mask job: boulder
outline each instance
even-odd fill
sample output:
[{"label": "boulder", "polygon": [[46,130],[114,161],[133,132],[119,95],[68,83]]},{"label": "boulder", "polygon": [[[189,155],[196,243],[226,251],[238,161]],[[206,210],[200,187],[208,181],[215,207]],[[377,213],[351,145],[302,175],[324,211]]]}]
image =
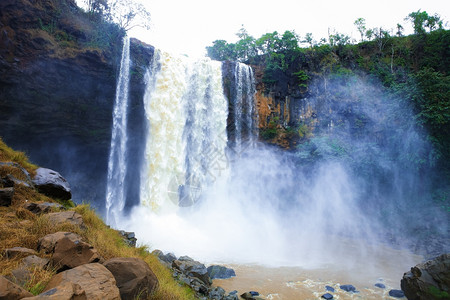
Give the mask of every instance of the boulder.
[{"label": "boulder", "polygon": [[421,299],[425,299],[429,300],[450,298],[450,253],[444,254],[434,259],[417,265],[411,268],[411,270],[403,275],[401,282],[401,288],[408,299],[412,300]]},{"label": "boulder", "polygon": [[70,186],[68,182],[57,172],[53,170],[45,168],[38,168],[34,177],[32,181],[38,191],[50,197],[57,198],[63,200],[69,200],[72,198]]},{"label": "boulder", "polygon": [[197,261],[191,260],[187,260],[185,256],[183,260],[174,260],[172,263],[172,268],[176,269],[180,271],[187,276],[192,277],[198,278],[200,280],[205,284],[210,287],[212,283],[207,271],[207,269],[204,264],[201,263]]},{"label": "boulder", "polygon": [[325,286],[326,291],[333,292],[335,292],[335,289],[333,287],[326,285],[328,286]]},{"label": "boulder", "polygon": [[121,299],[118,287],[117,288],[115,279],[111,272],[105,267],[98,263],[81,265],[77,267],[60,273],[52,277],[52,278],[44,290],[44,294],[49,293],[52,289],[61,290],[66,283],[70,283],[77,287],[78,294],[84,291],[86,299],[111,300],[117,300]]},{"label": "boulder", "polygon": [[10,259],[14,258],[18,256],[27,256],[31,254],[36,254],[36,251],[34,250],[22,247],[14,247],[12,248],[6,249],[3,251],[2,251],[4,256],[8,259]]},{"label": "boulder", "polygon": [[3,276],[0,276],[0,299],[11,300],[21,299],[25,297],[29,297],[33,295],[21,287],[15,284],[7,279]]},{"label": "boulder", "polygon": [[89,244],[82,241],[80,236],[72,233],[62,232],[57,232],[57,233],[48,235],[42,238],[38,242],[38,249],[42,250],[47,253],[52,253],[51,262],[53,266],[57,267],[57,270],[60,271],[76,267],[81,265],[100,261],[101,259],[96,249]]},{"label": "boulder", "polygon": [[103,264],[113,275],[120,292],[121,299],[134,299],[141,297],[145,299],[149,297],[150,294],[158,288],[159,284],[158,280],[156,276],[149,267],[147,263],[141,259],[137,258],[115,258],[108,260]]},{"label": "boulder", "polygon": [[65,207],[60,204],[47,202],[41,203],[37,203],[27,202],[22,206],[26,209],[30,211],[35,214],[39,214],[48,213],[52,211],[53,209],[57,209],[61,210]]},{"label": "boulder", "polygon": [[38,240],[38,251],[43,251],[47,254],[53,253],[57,241],[63,238],[67,238],[75,242],[76,241],[80,241],[82,240],[81,236],[78,235],[74,233],[68,232],[55,232],[57,233],[49,234]]},{"label": "boulder", "polygon": [[347,292],[355,292],[356,290],[356,288],[352,285],[348,284],[346,285],[340,285],[340,289],[341,289]]},{"label": "boulder", "polygon": [[12,187],[8,187],[6,188],[0,188],[0,206],[10,206],[12,202],[12,200],[14,193],[14,188]]},{"label": "boulder", "polygon": [[207,269],[208,274],[211,279],[227,279],[236,276],[235,272],[233,269],[218,265],[212,265],[211,267],[210,265]]},{"label": "boulder", "polygon": [[49,290],[34,297],[29,297],[21,299],[23,300],[76,300],[88,300],[85,291],[81,289],[80,285],[69,282],[64,282],[56,287]]},{"label": "boulder", "polygon": [[78,226],[82,228],[85,228],[85,226],[81,215],[73,211],[66,211],[62,212],[58,212],[52,213],[47,214],[47,217],[50,223],[54,225],[58,225],[66,222],[76,226]]},{"label": "boulder", "polygon": [[328,293],[326,293],[320,297],[327,300],[330,300],[334,298],[332,294]]},{"label": "boulder", "polygon": [[21,263],[25,266],[27,267],[31,267],[36,266],[41,268],[45,268],[49,263],[50,262],[49,260],[45,258],[41,258],[35,255],[31,255],[24,258]]},{"label": "boulder", "polygon": [[401,290],[391,289],[393,290],[390,290],[388,294],[389,294],[389,296],[396,298],[403,298],[405,296],[403,291]]}]

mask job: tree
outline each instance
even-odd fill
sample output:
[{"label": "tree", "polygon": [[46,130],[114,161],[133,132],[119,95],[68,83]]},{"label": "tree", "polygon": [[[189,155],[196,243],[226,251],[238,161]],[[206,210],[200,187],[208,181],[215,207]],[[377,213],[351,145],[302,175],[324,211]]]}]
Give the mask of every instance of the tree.
[{"label": "tree", "polygon": [[314,41],[312,33],[306,33],[305,38],[302,42],[307,43],[309,44],[311,49],[312,49],[315,43],[315,41]]},{"label": "tree", "polygon": [[413,12],[408,15],[405,19],[411,21],[413,24],[414,32],[417,34],[421,34],[425,33],[424,25],[429,16],[427,12],[425,11],[421,12],[420,9],[416,12]]},{"label": "tree", "polygon": [[396,29],[397,27],[397,31],[396,33],[398,37],[401,37],[403,34],[404,29],[402,25],[398,23],[397,24]]},{"label": "tree", "polygon": [[142,3],[135,2],[130,0],[108,0],[108,6],[105,15],[106,19],[119,25],[123,29],[127,31],[135,27],[142,27],[146,29],[150,29],[150,14]]},{"label": "tree", "polygon": [[373,38],[374,34],[374,29],[369,29],[371,28],[367,29],[367,30],[365,34],[368,40],[371,40]]},{"label": "tree", "polygon": [[224,61],[225,60],[236,60],[237,58],[235,48],[235,44],[230,44],[228,43],[224,40],[217,40],[213,42],[213,46],[210,46],[206,47],[207,52],[209,57],[214,60]]},{"label": "tree", "polygon": [[356,21],[355,19],[354,26],[355,24],[361,36],[361,41],[364,41],[364,35],[366,31],[365,20],[364,18],[358,18]]}]

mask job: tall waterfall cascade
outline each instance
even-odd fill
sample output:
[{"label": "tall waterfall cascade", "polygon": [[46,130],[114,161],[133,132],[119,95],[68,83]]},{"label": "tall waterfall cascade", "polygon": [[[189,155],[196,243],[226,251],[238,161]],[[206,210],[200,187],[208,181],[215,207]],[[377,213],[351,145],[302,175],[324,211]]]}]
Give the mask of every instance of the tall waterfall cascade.
[{"label": "tall waterfall cascade", "polygon": [[234,78],[235,94],[233,98],[234,116],[235,138],[234,149],[238,154],[244,149],[242,148],[254,143],[259,131],[257,127],[258,122],[258,118],[254,99],[256,91],[254,76],[253,71],[251,67],[242,63],[237,63],[234,72]]},{"label": "tall waterfall cascade", "polygon": [[206,58],[198,60],[191,60],[185,57],[174,57],[167,53],[157,52],[153,64],[152,71],[147,76],[147,86],[144,97],[145,114],[148,122],[148,133],[144,151],[145,155],[141,173],[140,201],[142,205],[150,206],[154,211],[172,210],[179,206],[190,206],[199,200],[205,188],[226,172],[228,162],[226,157],[228,104],[223,92],[221,63]]},{"label": "tall waterfall cascade", "polygon": [[106,202],[106,217],[109,224],[114,224],[117,217],[123,210],[125,203],[125,190],[127,163],[126,159],[127,133],[127,116],[129,97],[130,59],[130,39],[126,36],[124,40],[119,76],[116,89],[116,94],[114,103],[113,116],[112,132],[110,152],[108,166]]}]

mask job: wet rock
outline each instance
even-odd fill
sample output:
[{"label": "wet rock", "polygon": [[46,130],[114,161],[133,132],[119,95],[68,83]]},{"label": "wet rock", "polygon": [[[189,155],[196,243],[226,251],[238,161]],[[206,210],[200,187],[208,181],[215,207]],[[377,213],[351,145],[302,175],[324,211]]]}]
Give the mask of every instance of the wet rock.
[{"label": "wet rock", "polygon": [[11,300],[21,299],[27,297],[29,297],[34,296],[33,295],[21,287],[15,284],[7,279],[3,276],[0,275],[0,299]]},{"label": "wet rock", "polygon": [[325,286],[326,291],[333,292],[335,292],[335,289],[333,287],[326,285],[328,286]]},{"label": "wet rock", "polygon": [[208,288],[206,284],[204,282],[197,278],[194,277],[189,279],[189,286],[195,291],[197,295],[205,296],[208,295]]},{"label": "wet rock", "polygon": [[432,300],[435,299],[450,298],[450,254],[444,254],[434,259],[417,265],[411,268],[411,271],[404,273],[401,283],[401,288],[407,298],[411,300],[420,299],[428,299]]},{"label": "wet rock", "polygon": [[12,200],[14,193],[14,188],[12,187],[8,187],[6,188],[0,188],[0,206],[10,206],[12,202]]},{"label": "wet rock", "polygon": [[233,269],[218,265],[212,265],[211,267],[210,265],[207,269],[208,274],[211,279],[227,279],[236,276],[235,272]]},{"label": "wet rock", "polygon": [[87,300],[87,297],[85,291],[81,289],[81,288],[78,284],[74,284],[70,282],[65,282],[60,285],[45,292],[37,296],[33,297],[28,297],[21,300],[59,300],[63,299],[78,300]]},{"label": "wet rock", "polygon": [[36,174],[32,181],[38,191],[50,197],[57,198],[63,200],[69,200],[72,198],[70,186],[68,182],[57,172],[53,170],[45,168],[39,168],[36,170]]},{"label": "wet rock", "polygon": [[89,244],[82,241],[80,236],[72,233],[62,232],[57,232],[57,233],[48,235],[42,238],[38,242],[38,248],[43,250],[47,253],[52,253],[51,261],[52,265],[56,267],[58,271],[61,271],[90,263],[102,261],[96,249]]},{"label": "wet rock", "polygon": [[27,202],[22,206],[26,209],[30,211],[35,214],[39,214],[48,213],[52,211],[54,209],[60,209],[58,210],[66,209],[61,204],[55,203],[46,202],[42,203],[37,203]]},{"label": "wet rock", "polygon": [[340,285],[340,289],[341,289],[347,292],[356,292],[356,288],[352,285]]},{"label": "wet rock", "polygon": [[329,294],[331,293],[327,293],[323,295],[322,294],[321,298],[329,300],[329,299],[333,299],[333,295]]},{"label": "wet rock", "polygon": [[136,244],[137,240],[134,232],[128,232],[121,230],[120,229],[119,233],[123,238],[124,242],[129,246],[132,247],[136,247]]},{"label": "wet rock", "polygon": [[[401,298],[405,296],[403,291],[401,290],[397,290],[393,289],[389,291],[389,296],[397,298]],[[426,298],[429,299],[431,298]]]},{"label": "wet rock", "polygon": [[75,268],[59,273],[53,277],[45,288],[44,292],[48,292],[53,289],[60,289],[63,284],[69,283],[79,286],[79,291],[84,291],[87,299],[117,300],[121,299],[118,287],[116,285],[116,281],[112,273],[104,266],[98,263],[92,263],[79,266]]},{"label": "wet rock", "polygon": [[209,287],[212,283],[207,271],[205,265],[197,261],[192,260],[188,260],[187,261],[185,256],[184,258],[185,260],[174,260],[172,263],[172,267],[180,271],[184,274],[190,277],[194,277],[199,279],[200,280]]},{"label": "wet rock", "polygon": [[384,289],[387,287],[383,284],[381,283],[377,283],[373,286],[383,289]]},{"label": "wet rock", "polygon": [[218,300],[222,300],[225,295],[225,291],[224,289],[220,287],[217,287],[213,289],[209,292],[209,299]]},{"label": "wet rock", "polygon": [[78,226],[82,228],[85,228],[85,226],[81,215],[73,211],[63,211],[65,212],[60,212],[50,213],[46,215],[50,223],[54,225],[58,225],[66,222],[73,225]]},{"label": "wet rock", "polygon": [[3,251],[2,252],[4,256],[8,259],[10,259],[14,258],[18,256],[26,256],[32,254],[37,254],[35,250],[30,249],[22,247],[14,247],[12,248],[6,249]]},{"label": "wet rock", "polygon": [[115,258],[108,260],[103,264],[113,275],[120,292],[121,299],[127,299],[148,298],[151,293],[158,288],[159,284],[158,280],[156,276],[149,267],[146,262],[138,258]]},{"label": "wet rock", "polygon": [[251,292],[247,292],[240,295],[240,297],[246,300],[253,300],[260,299],[256,297],[260,295],[259,294],[258,292],[250,291]]}]

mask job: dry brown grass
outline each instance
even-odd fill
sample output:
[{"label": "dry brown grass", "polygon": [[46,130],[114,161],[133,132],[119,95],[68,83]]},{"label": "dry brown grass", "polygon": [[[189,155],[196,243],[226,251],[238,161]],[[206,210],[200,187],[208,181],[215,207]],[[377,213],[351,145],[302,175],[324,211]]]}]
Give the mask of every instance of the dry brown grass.
[{"label": "dry brown grass", "polygon": [[39,167],[36,165],[31,163],[28,158],[24,152],[16,151],[6,145],[0,137],[0,161],[3,162],[15,162],[19,164],[27,170],[30,174],[34,174],[35,170]]}]

